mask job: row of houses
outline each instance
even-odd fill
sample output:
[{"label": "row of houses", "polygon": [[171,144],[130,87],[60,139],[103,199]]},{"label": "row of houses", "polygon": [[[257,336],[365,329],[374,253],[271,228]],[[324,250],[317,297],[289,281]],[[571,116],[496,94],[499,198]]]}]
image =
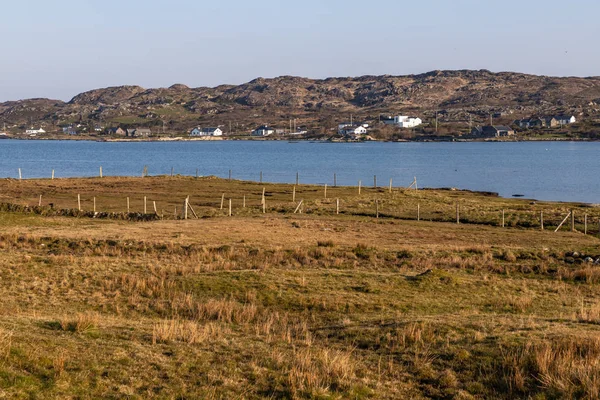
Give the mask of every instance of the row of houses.
[{"label": "row of houses", "polygon": [[561,127],[567,125],[572,124],[577,122],[575,116],[558,115],[556,116],[532,117],[518,120],[514,121],[514,125],[518,126],[524,129],[549,128]]}]

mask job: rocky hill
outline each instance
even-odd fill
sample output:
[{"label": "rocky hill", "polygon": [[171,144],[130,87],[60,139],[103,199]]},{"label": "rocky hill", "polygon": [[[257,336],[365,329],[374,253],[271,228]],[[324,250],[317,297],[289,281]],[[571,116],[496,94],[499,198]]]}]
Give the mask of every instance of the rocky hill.
[{"label": "rocky hill", "polygon": [[190,88],[179,83],[168,88],[147,89],[137,86],[124,86],[93,90],[79,94],[67,103],[55,100],[37,99],[0,103],[0,121],[16,129],[29,125],[42,125],[50,128],[76,121],[107,125],[128,125],[167,126],[167,130],[184,130],[199,124],[233,124],[233,128],[243,129],[256,123],[266,123],[286,126],[290,118],[296,118],[306,124],[329,124],[353,114],[360,118],[372,118],[380,113],[417,113],[426,117],[439,110],[448,121],[465,119],[468,114],[483,117],[494,111],[517,116],[548,112],[568,112],[583,116],[596,116],[600,100],[600,77],[553,77],[504,72],[462,70],[457,71],[434,71],[418,75],[396,76],[367,76],[352,78],[330,78],[321,80],[287,76],[270,79],[259,78],[241,85],[225,85],[212,88]]}]

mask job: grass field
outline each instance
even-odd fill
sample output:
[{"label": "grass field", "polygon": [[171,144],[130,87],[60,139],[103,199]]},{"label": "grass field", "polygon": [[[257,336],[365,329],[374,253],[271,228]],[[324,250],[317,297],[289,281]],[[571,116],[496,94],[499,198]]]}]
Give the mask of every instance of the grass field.
[{"label": "grass field", "polygon": [[[330,188],[302,185],[296,188],[296,203],[292,202],[293,186],[221,180],[214,178],[154,177],[0,181],[0,202],[32,206],[24,212],[0,212],[0,396],[7,398],[83,398],[252,399],[267,398],[350,399],[597,398],[600,394],[600,267],[589,261],[599,258],[598,209],[587,205],[512,200],[469,192],[372,188]],[[91,210],[95,196],[97,211],[124,212],[130,196],[130,212],[142,212],[144,195],[164,218],[149,222],[49,215],[48,202],[59,208],[77,208],[77,194],[81,195],[83,210]],[[572,208],[576,211],[576,232],[539,229],[539,216],[543,210],[547,227],[556,227]],[[181,207],[187,195],[200,219],[181,220]],[[223,195],[233,203],[233,217],[219,207]],[[588,214],[589,235],[583,235],[583,216]],[[303,214],[293,213],[301,198],[304,202]],[[264,186],[267,207],[265,214],[260,203]],[[455,224],[456,203],[461,213],[461,224]],[[501,227],[501,210],[505,210],[505,228]],[[340,199],[340,214],[336,214],[336,199]],[[43,206],[37,207],[41,193]]]}]

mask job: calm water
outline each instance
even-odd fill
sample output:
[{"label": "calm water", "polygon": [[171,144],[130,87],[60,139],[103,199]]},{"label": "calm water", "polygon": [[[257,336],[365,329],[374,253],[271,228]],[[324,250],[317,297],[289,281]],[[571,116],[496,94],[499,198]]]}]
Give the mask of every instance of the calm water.
[{"label": "calm water", "polygon": [[257,180],[262,170],[264,181],[293,183],[298,171],[301,183],[333,184],[333,174],[337,173],[337,185],[356,185],[359,179],[365,186],[373,184],[373,175],[377,175],[379,185],[386,186],[392,177],[395,186],[408,186],[416,175],[420,187],[448,187],[497,192],[506,198],[518,193],[533,199],[600,203],[600,143],[566,142],[477,143],[308,143],[227,141],[215,142],[135,142],[106,143],[100,142],[0,140],[0,177],[18,178],[18,168],[22,169],[23,178],[50,177],[53,168],[57,177],[98,176],[99,165],[103,167],[104,175],[141,175],[144,165],[148,165],[149,175],[170,174],[172,166],[176,174],[195,175],[197,167],[200,174],[227,177],[231,168],[234,179]]}]

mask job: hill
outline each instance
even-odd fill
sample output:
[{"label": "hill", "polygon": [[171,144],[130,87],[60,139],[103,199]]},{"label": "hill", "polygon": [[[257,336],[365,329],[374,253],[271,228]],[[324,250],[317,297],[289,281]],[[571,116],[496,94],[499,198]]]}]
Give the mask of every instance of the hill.
[{"label": "hill", "polygon": [[600,99],[600,77],[551,77],[508,72],[495,73],[485,70],[460,70],[456,71],[434,71],[417,75],[395,76],[366,76],[351,78],[312,79],[288,76],[269,79],[259,78],[244,84],[194,88],[179,84],[167,88],[147,89],[137,86],[123,86],[92,90],[78,95],[68,102],[44,99],[36,99],[0,103],[0,120],[14,127],[22,127],[29,124],[52,126],[78,121],[108,124],[125,124],[166,127],[170,131],[185,130],[197,124],[232,124],[232,130],[246,129],[258,123],[287,126],[290,118],[297,118],[301,124],[318,126],[322,129],[331,129],[336,122],[353,114],[361,118],[377,118],[380,113],[417,113],[427,118],[440,111],[442,121],[465,121],[472,117],[485,121],[491,112],[499,112],[516,117],[539,113],[566,112],[585,117],[597,116]]}]

